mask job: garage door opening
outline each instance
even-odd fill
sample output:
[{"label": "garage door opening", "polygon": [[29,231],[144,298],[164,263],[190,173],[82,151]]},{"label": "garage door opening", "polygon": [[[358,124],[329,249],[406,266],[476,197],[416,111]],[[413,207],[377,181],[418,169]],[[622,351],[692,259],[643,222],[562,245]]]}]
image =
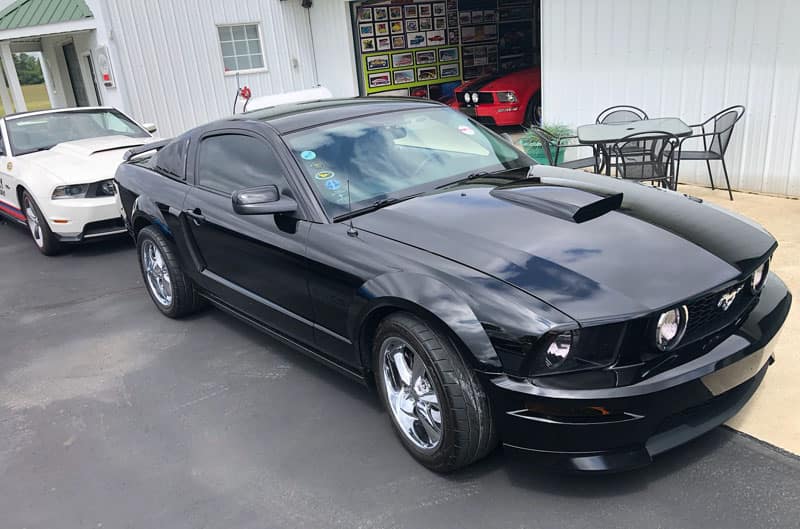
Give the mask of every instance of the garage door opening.
[{"label": "garage door opening", "polygon": [[538,123],[541,114],[540,37],[540,0],[449,0],[438,2],[418,0],[367,0],[352,3],[353,35],[360,95],[403,96],[422,97],[442,101],[488,125],[500,127],[517,127]]}]

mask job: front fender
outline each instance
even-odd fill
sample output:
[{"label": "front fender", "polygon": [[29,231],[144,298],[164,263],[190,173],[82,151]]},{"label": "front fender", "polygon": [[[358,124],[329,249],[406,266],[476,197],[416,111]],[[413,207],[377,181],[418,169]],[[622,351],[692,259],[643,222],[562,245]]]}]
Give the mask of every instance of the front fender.
[{"label": "front fender", "polygon": [[362,324],[370,319],[371,315],[390,307],[417,312],[420,308],[436,317],[447,326],[466,347],[472,357],[465,359],[477,368],[488,371],[497,371],[502,369],[502,364],[484,329],[482,324],[464,297],[440,280],[423,274],[402,272],[390,272],[371,279],[362,285],[357,294],[366,302],[360,306],[354,303],[348,317],[348,321],[352,336],[359,336]]}]

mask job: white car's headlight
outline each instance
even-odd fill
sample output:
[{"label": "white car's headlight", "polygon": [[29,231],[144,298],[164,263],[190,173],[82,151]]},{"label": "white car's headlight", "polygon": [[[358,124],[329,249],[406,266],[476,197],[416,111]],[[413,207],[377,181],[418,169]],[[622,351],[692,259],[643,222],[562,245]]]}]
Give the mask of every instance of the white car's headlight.
[{"label": "white car's headlight", "polygon": [[57,186],[53,192],[52,199],[85,198],[89,188],[89,184],[72,184],[74,185]]},{"label": "white car's headlight", "polygon": [[688,309],[684,304],[682,306],[671,309],[661,313],[658,319],[656,327],[656,346],[663,351],[667,351],[676,347],[682,338],[686,330],[688,322]]},{"label": "white car's headlight", "polygon": [[113,180],[105,180],[97,184],[96,196],[115,196],[116,192]]}]

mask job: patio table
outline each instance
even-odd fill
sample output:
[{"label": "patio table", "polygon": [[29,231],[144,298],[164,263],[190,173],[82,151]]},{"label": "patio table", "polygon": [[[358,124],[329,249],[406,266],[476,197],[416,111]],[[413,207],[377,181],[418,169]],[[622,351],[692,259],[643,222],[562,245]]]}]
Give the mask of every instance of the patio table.
[{"label": "patio table", "polygon": [[[669,133],[679,138],[691,135],[692,129],[682,120],[678,118],[656,118],[644,120],[627,122],[603,124],[589,124],[577,127],[578,143],[594,146],[595,160],[595,172],[599,172],[599,151],[603,150],[605,144],[614,144],[630,135],[651,132],[664,132]],[[610,162],[606,168],[606,173],[610,176]]]}]

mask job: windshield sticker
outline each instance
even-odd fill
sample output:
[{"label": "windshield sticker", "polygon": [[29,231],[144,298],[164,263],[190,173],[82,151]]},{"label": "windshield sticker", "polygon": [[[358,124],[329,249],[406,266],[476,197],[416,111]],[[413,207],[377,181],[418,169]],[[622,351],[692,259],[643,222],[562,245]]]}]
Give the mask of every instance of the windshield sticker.
[{"label": "windshield sticker", "polygon": [[325,182],[325,186],[328,190],[335,191],[341,188],[341,184],[339,180],[334,179],[330,179]]},{"label": "windshield sticker", "polygon": [[311,163],[310,166],[315,169],[319,170],[324,168],[324,164],[321,162],[318,161]]},{"label": "windshield sticker", "polygon": [[475,131],[471,128],[467,126],[463,125],[462,125],[458,127],[458,130],[462,133],[470,136],[475,134]]},{"label": "windshield sticker", "polygon": [[336,175],[333,171],[321,171],[316,174],[315,178],[319,180],[327,180]]},{"label": "windshield sticker", "polygon": [[314,160],[316,158],[316,154],[315,152],[310,150],[306,150],[301,152],[301,158],[308,161]]}]

